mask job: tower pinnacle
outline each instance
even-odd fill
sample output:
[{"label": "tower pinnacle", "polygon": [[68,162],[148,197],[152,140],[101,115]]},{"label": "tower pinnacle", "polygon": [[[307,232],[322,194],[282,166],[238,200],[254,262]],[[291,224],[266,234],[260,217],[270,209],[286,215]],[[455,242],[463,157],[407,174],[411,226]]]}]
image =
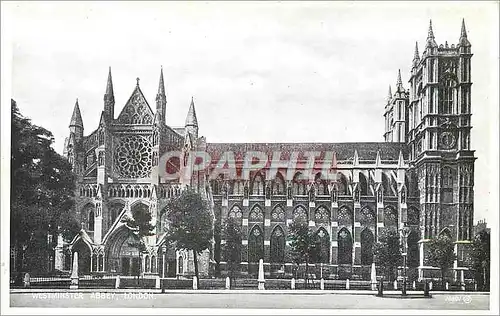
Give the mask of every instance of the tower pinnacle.
[{"label": "tower pinnacle", "polygon": [[69,126],[72,127],[73,126],[83,128],[83,121],[81,115],[81,113],[79,107],[78,99],[77,97],[76,101],[71,119],[70,124]]},{"label": "tower pinnacle", "polygon": [[430,20],[428,32],[426,47],[437,47],[437,42],[436,44],[435,38],[433,32],[432,24],[432,20]]},{"label": "tower pinnacle", "polygon": [[192,98],[189,109],[186,119],[185,124],[186,127],[191,126],[198,127],[198,124],[196,114],[193,96]]},{"label": "tower pinnacle", "polygon": [[459,41],[459,44],[462,46],[470,46],[470,43],[467,38],[467,33],[464,19],[462,19],[461,33]]}]

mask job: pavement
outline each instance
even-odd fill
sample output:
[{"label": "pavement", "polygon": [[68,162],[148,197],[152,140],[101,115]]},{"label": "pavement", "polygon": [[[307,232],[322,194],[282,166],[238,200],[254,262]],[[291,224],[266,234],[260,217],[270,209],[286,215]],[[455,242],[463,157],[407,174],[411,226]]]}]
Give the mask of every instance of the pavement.
[{"label": "pavement", "polygon": [[199,309],[302,309],[368,309],[391,310],[401,309],[410,310],[488,310],[490,305],[489,293],[467,292],[431,292],[432,298],[424,298],[421,291],[408,291],[408,297],[401,297],[401,291],[384,291],[384,297],[376,297],[376,291],[339,290],[335,291],[319,290],[208,290],[169,290],[162,294],[160,290],[105,289],[99,290],[86,289],[70,290],[19,289],[10,291],[10,307],[27,307],[38,308],[43,307],[84,308],[88,307],[107,308],[155,308],[182,309],[189,308],[190,312]]}]

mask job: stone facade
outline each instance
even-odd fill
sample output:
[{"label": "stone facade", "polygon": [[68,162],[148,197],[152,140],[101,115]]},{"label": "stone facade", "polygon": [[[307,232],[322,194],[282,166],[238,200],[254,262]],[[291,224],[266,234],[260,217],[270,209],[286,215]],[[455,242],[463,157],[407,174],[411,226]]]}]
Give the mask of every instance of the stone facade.
[{"label": "stone facade", "polygon": [[[263,258],[266,275],[291,275],[292,264],[286,239],[289,223],[302,220],[318,233],[321,244],[321,265],[326,267],[325,273],[333,277],[369,267],[373,261],[372,248],[383,229],[408,227],[408,263],[419,270],[419,278],[426,278],[432,269],[425,260],[426,245],[430,238],[446,233],[455,242],[458,258],[455,269],[463,269],[467,246],[472,238],[473,220],[473,181],[474,153],[470,148],[471,87],[470,66],[471,53],[464,23],[458,45],[436,45],[431,24],[423,55],[416,48],[411,70],[410,89],[405,91],[399,71],[395,94],[390,90],[384,113],[386,125],[383,143],[207,143],[204,137],[198,137],[198,124],[192,99],[184,128],[173,128],[166,125],[166,97],[162,71],[154,112],[141,91],[138,78],[135,89],[118,117],[114,116],[114,93],[110,69],[104,99],[104,107],[98,128],[85,137],[78,101],[75,106],[64,151],[77,173],[77,213],[82,223],[82,230],[69,245],[60,241],[56,251],[56,268],[63,269],[72,260],[62,260],[61,256],[71,256],[71,251],[78,251],[83,271],[132,274],[139,269],[144,273],[172,276],[193,274],[193,254],[176,250],[163,244],[169,215],[163,210],[169,199],[178,195],[188,185],[195,188],[210,201],[214,216],[221,224],[230,216],[240,221],[242,232],[241,273],[255,274],[259,259]],[[189,180],[162,181],[159,173],[160,157],[168,151],[180,151],[184,154],[194,150],[208,152],[213,160],[206,171],[198,171]],[[155,234],[148,238],[148,250],[141,254],[127,244],[134,239],[121,219],[135,208],[147,208],[152,214]],[[216,255],[214,249],[224,247],[225,241],[222,235],[200,258],[202,275],[210,274],[216,261],[224,271],[226,260]],[[229,178],[222,175],[210,180],[208,175],[225,152],[232,152],[235,156],[229,162],[236,166],[236,177]],[[272,162],[289,161],[295,153],[298,166],[305,167],[316,154],[315,164],[306,180],[297,180],[305,168],[292,171],[285,165],[272,169]],[[257,171],[244,166],[244,154],[253,151],[264,152],[271,163]],[[325,179],[324,162],[331,162],[326,171],[335,174],[333,179]],[[183,169],[181,161],[175,167]]]}]

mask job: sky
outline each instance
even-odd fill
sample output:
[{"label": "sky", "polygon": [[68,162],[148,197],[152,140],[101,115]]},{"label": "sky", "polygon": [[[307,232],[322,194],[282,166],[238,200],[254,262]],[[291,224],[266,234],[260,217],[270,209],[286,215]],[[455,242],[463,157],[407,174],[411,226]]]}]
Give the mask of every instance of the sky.
[{"label": "sky", "polygon": [[[96,129],[102,111],[108,68],[112,69],[115,98],[115,118],[119,114],[140,78],[140,86],[153,110],[160,72],[163,66],[167,95],[167,124],[174,127],[183,126],[190,102],[194,98],[201,134],[210,142],[383,142],[384,124],[383,113],[389,85],[395,86],[399,68],[406,89],[416,41],[422,52],[431,18],[437,43],[458,43],[462,18],[465,18],[469,39],[472,45],[472,146],[478,158],[475,165],[475,221],[484,218],[491,224],[498,220],[498,179],[490,174],[498,174],[498,2],[442,2],[98,2],[2,2],[2,69],[2,89],[16,101],[22,113],[54,133],[56,150],[61,153],[75,102],[78,97],[86,135]],[[11,62],[4,68],[5,59]]]}]

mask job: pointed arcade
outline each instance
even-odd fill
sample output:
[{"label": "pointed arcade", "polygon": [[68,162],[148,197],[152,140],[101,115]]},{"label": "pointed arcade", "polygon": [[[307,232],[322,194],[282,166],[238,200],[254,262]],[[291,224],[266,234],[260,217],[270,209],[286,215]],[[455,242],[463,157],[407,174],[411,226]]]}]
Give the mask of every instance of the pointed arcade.
[{"label": "pointed arcade", "polygon": [[76,99],[76,101],[71,119],[69,127],[74,126],[75,126],[83,128],[83,121],[82,119],[78,101],[78,99]]},{"label": "pointed arcade", "polygon": [[185,124],[186,128],[188,126],[193,126],[198,127],[198,124],[196,114],[193,97],[192,98],[191,103],[189,109],[186,119]]}]

